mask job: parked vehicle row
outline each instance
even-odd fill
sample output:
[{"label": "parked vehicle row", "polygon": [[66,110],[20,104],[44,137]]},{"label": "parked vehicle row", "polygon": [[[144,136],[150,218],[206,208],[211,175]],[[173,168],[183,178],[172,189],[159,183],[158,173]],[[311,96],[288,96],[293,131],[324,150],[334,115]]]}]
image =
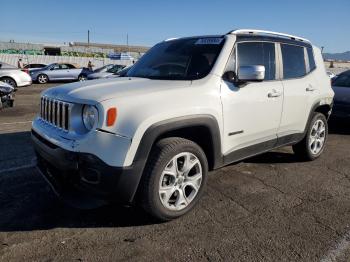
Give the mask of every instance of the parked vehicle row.
[{"label": "parked vehicle row", "polygon": [[[0,94],[0,108],[11,106],[14,104],[14,92],[16,88],[28,86],[35,82],[43,84],[53,81],[82,81],[87,80],[90,75],[92,76],[88,79],[110,78],[118,77],[120,73],[126,66],[110,64],[104,66],[93,71],[86,68],[80,68],[78,65],[70,63],[53,63],[48,65],[42,64],[27,64],[21,69],[15,66],[6,63],[0,62],[0,81],[1,85]],[[8,85],[13,87],[13,91],[8,94]]]},{"label": "parked vehicle row", "polygon": [[66,80],[64,81],[71,80],[75,81],[77,80],[81,81],[86,80],[88,75],[93,72],[87,68],[80,68],[78,65],[69,63],[54,63],[40,69],[35,69],[30,71],[30,75],[33,81],[37,82],[41,84],[44,84],[50,81],[59,81]]},{"label": "parked vehicle row", "polygon": [[117,76],[118,74],[125,66],[121,65],[109,64],[92,71],[85,67],[79,67],[78,65],[70,63],[53,63],[48,65],[42,64],[28,64],[24,66],[24,68],[20,69],[15,66],[6,63],[0,62],[0,81],[7,83],[14,87],[22,87],[30,85],[34,82],[42,84],[52,81],[80,81],[87,80],[89,75],[91,75],[89,79],[105,78],[112,75]]}]

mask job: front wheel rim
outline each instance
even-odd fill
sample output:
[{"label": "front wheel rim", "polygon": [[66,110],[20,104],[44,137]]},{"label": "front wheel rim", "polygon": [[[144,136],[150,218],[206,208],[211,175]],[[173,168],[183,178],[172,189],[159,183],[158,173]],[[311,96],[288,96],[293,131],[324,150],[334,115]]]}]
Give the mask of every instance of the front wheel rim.
[{"label": "front wheel rim", "polygon": [[177,211],[182,210],[192,203],[199,191],[202,183],[202,166],[200,161],[194,154],[187,152],[183,152],[173,157],[166,165],[161,175],[159,183],[159,197],[163,206],[168,210]]},{"label": "front wheel rim", "polygon": [[46,77],[42,75],[41,76],[40,75],[38,79],[40,83],[46,83],[47,81]]},{"label": "front wheel rim", "polygon": [[326,127],[325,122],[319,119],[313,125],[310,133],[309,142],[309,148],[312,154],[316,155],[320,153],[323,148],[325,142],[326,136]]},{"label": "front wheel rim", "polygon": [[2,80],[3,82],[8,84],[12,86],[13,87],[15,87],[15,84],[13,80],[11,79],[6,79]]}]

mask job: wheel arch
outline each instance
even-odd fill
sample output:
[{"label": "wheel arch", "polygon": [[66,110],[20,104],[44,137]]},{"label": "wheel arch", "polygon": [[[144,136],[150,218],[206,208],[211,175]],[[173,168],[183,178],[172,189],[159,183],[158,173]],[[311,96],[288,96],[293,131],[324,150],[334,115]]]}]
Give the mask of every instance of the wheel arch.
[{"label": "wheel arch", "polygon": [[[223,158],[221,152],[221,139],[219,126],[215,117],[208,115],[194,115],[192,116],[179,117],[172,119],[166,120],[153,124],[144,132],[133,160],[133,164],[132,165],[135,171],[133,176],[125,179],[128,179],[128,183],[133,185],[134,189],[131,193],[132,199],[134,198],[138,189],[143,173],[146,164],[150,153],[153,147],[160,139],[170,137],[180,137],[190,139],[198,144],[203,150],[207,157],[210,171],[223,165]],[[195,132],[204,132],[199,134]]]},{"label": "wheel arch", "polygon": [[0,81],[7,78],[13,80],[15,83],[17,87],[17,83],[16,79],[10,76],[1,76],[0,79]]},{"label": "wheel arch", "polygon": [[134,158],[134,162],[141,158],[145,158],[147,159],[150,152],[155,143],[164,138],[173,137],[179,137],[191,140],[199,145],[203,150],[207,157],[210,170],[222,165],[221,152],[221,140],[219,127],[217,121],[213,116],[207,115],[195,115],[193,116],[178,117],[176,118],[167,120],[156,123],[149,127],[143,135]]},{"label": "wheel arch", "polygon": [[313,105],[309,113],[308,119],[304,130],[304,133],[303,138],[306,134],[308,129],[314,113],[316,112],[324,114],[327,120],[329,119],[332,109],[333,103],[324,103],[323,100],[317,100]]},{"label": "wheel arch", "polygon": [[315,107],[314,112],[318,112],[321,113],[328,119],[331,113],[332,107],[332,106],[328,104],[320,105],[320,104]]}]

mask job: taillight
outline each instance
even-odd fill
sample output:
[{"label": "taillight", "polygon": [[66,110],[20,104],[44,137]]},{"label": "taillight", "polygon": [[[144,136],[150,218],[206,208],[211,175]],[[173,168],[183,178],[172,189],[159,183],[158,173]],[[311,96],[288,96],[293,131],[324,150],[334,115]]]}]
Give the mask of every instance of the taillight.
[{"label": "taillight", "polygon": [[29,69],[22,69],[22,71],[28,74],[29,74]]}]

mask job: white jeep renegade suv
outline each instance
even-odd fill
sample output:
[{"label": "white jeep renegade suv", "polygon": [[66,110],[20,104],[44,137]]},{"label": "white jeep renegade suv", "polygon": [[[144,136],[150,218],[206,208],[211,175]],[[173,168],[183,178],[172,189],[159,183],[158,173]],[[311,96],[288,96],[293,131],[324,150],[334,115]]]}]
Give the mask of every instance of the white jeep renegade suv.
[{"label": "white jeep renegade suv", "polygon": [[77,206],[91,207],[114,201],[130,204],[137,203],[153,216],[161,220],[169,220],[185,214],[195,206],[203,193],[209,171],[281,146],[292,145],[295,153],[306,160],[314,160],[324,151],[328,131],[327,120],[331,112],[333,95],[320,51],[307,40],[294,36],[272,32],[255,30],[235,30],[225,35],[192,37],[163,41],[152,48],[121,78],[68,84],[46,90],[41,96],[41,111],[32,124],[32,136],[38,160],[38,168],[57,194],[70,203]]}]

